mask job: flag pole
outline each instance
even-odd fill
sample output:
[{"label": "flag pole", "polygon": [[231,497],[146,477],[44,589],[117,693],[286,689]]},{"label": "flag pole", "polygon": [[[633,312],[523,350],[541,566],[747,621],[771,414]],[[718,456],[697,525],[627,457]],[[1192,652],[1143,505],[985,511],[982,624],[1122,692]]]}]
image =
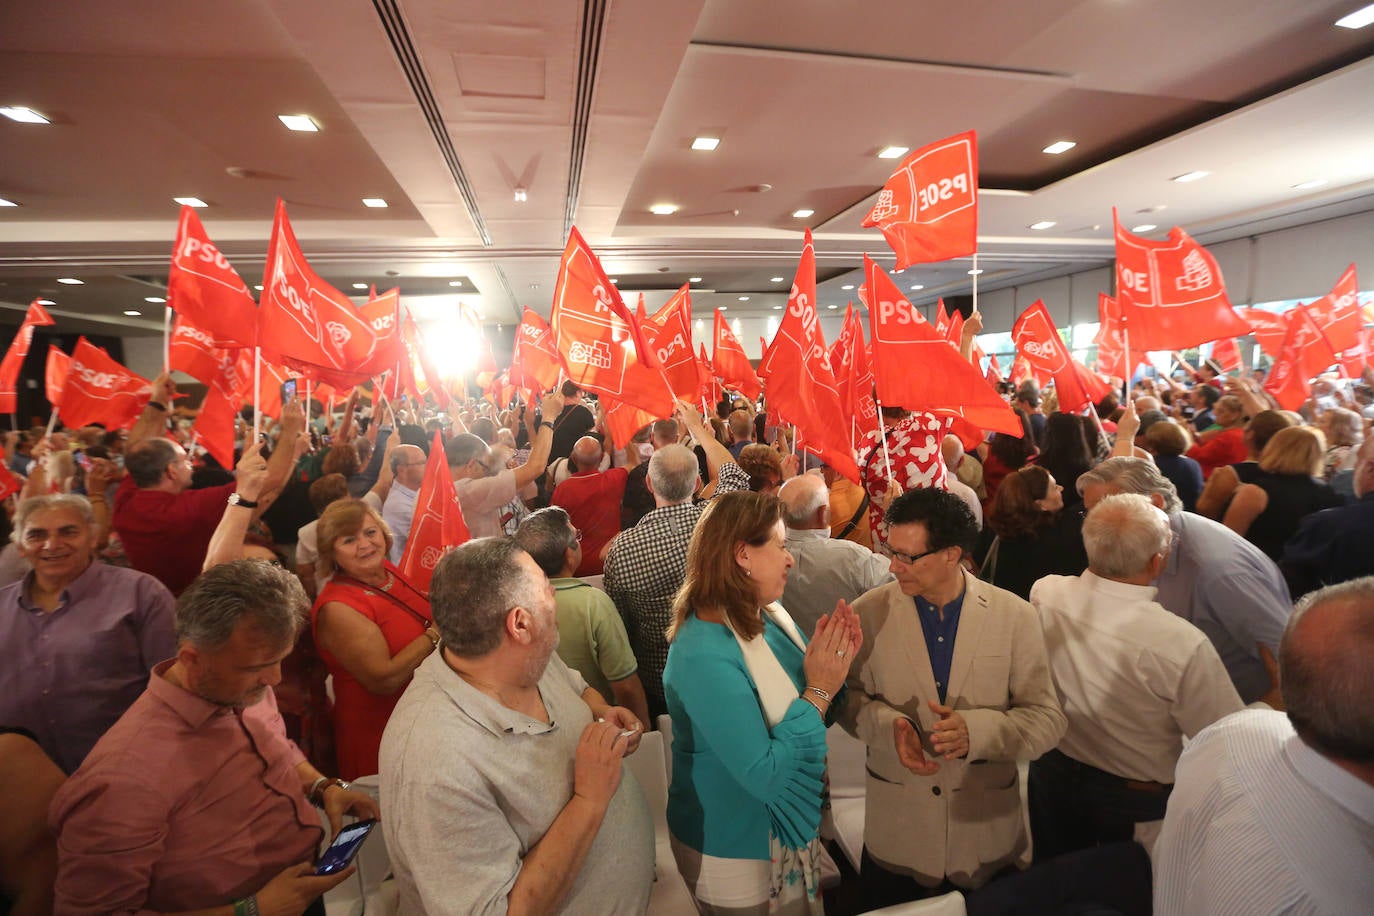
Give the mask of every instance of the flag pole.
[{"label": "flag pole", "polygon": [[59,409],[54,406],[46,430],[45,437],[50,437],[52,434],[58,419]]},{"label": "flag pole", "polygon": [[260,347],[255,347],[254,362],[254,409],[253,442],[257,442],[261,432],[261,351]]},{"label": "flag pole", "polygon": [[1130,387],[1133,374],[1133,365],[1130,359],[1129,339],[1128,332],[1124,324],[1121,331],[1122,338],[1124,367],[1123,370],[1123,392],[1122,399],[1124,404],[1130,400]]},{"label": "flag pole", "polygon": [[164,306],[164,339],[163,344],[164,366],[164,373],[170,373],[170,340],[173,310],[171,306]]},{"label": "flag pole", "polygon": [[892,472],[886,430],[881,401],[877,394],[875,385],[874,398],[877,410],[880,427],[880,434],[883,450],[886,471],[886,475],[889,486],[895,483]]},{"label": "flag pole", "polygon": [[306,426],[308,434],[310,424],[312,407],[311,404],[311,380],[308,376],[305,380],[305,389],[304,402]]},{"label": "flag pole", "polygon": [[975,248],[972,258],[972,314],[978,314],[978,278],[980,275],[978,269],[978,255]]}]

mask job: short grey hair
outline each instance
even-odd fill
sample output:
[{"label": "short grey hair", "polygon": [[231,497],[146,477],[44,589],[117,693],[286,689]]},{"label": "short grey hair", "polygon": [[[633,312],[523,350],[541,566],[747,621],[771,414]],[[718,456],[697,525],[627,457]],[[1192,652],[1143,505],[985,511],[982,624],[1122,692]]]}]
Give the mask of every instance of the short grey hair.
[{"label": "short grey hair", "polygon": [[507,615],[516,606],[530,607],[538,600],[544,577],[532,577],[517,561],[524,551],[514,540],[504,537],[487,537],[468,541],[444,556],[435,569],[430,588],[430,600],[435,624],[441,635],[446,649],[463,658],[477,658],[488,654],[501,646]]},{"label": "short grey hair", "polygon": [[178,600],[175,617],[175,630],[180,641],[202,649],[216,649],[227,643],[241,620],[248,618],[254,627],[279,644],[294,643],[307,617],[309,601],[299,580],[292,573],[262,560],[239,559],[213,567],[197,578]]},{"label": "short grey hair", "polygon": [[692,450],[680,444],[669,444],[657,450],[650,459],[648,475],[655,494],[667,503],[680,503],[690,498],[695,491],[700,472],[696,456]]},{"label": "short grey hair", "polygon": [[783,506],[783,518],[785,526],[789,528],[799,528],[810,523],[818,511],[829,503],[829,492],[821,478],[810,473],[797,476],[785,482],[778,494]]},{"label": "short grey hair", "polygon": [[472,461],[484,459],[489,451],[489,445],[479,437],[470,433],[464,433],[453,437],[446,443],[445,448],[447,464],[451,468],[463,467]]},{"label": "short grey hair", "polygon": [[171,440],[158,436],[142,442],[128,451],[125,457],[125,468],[135,485],[141,488],[156,486],[167,469],[174,463],[183,458]]},{"label": "short grey hair", "polygon": [[1079,476],[1076,485],[1077,491],[1081,496],[1087,487],[1093,484],[1103,484],[1114,487],[1124,493],[1133,493],[1149,497],[1160,496],[1164,503],[1164,511],[1171,515],[1182,511],[1182,504],[1174,484],[1162,474],[1151,460],[1133,457],[1115,457],[1106,460]]},{"label": "short grey hair", "polygon": [[1143,495],[1122,493],[1105,497],[1088,514],[1083,524],[1082,533],[1091,572],[1104,578],[1118,580],[1136,576],[1145,571],[1154,556],[1167,553],[1173,539],[1168,516]]},{"label": "short grey hair", "polygon": [[93,531],[97,525],[91,504],[88,499],[83,496],[72,494],[56,494],[32,497],[22,500],[17,507],[11,538],[15,543],[19,543],[24,529],[30,517],[35,513],[65,509],[77,512]]},{"label": "short grey hair", "polygon": [[[1374,763],[1374,666],[1368,663],[1374,651],[1374,577],[1365,577],[1322,588],[1305,596],[1296,607],[1287,624],[1280,647],[1280,689],[1288,717],[1302,739],[1325,755],[1364,764]],[[1320,614],[1334,604],[1354,605],[1337,633],[1294,635],[1307,615]]]},{"label": "short grey hair", "polygon": [[561,573],[566,557],[566,551],[576,545],[576,531],[566,510],[556,506],[550,506],[534,512],[521,521],[513,537],[516,544],[530,555],[546,576],[553,578]]}]

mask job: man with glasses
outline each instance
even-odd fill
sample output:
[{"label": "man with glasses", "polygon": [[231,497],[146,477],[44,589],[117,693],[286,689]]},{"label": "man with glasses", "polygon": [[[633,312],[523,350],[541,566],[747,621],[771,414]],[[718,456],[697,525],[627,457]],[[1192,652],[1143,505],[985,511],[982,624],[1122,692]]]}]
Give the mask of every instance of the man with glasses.
[{"label": "man with glasses", "polygon": [[393,545],[388,558],[393,563],[399,563],[403,554],[413,519],[418,492],[422,482],[427,459],[423,450],[414,445],[400,445],[393,449],[390,460],[393,477],[392,485],[382,509],[382,517],[392,532]]},{"label": "man with glasses", "polygon": [[1016,760],[1035,758],[1057,745],[1067,725],[1053,686],[1038,615],[1027,601],[973,577],[962,565],[977,540],[977,526],[967,505],[957,496],[938,489],[914,489],[895,499],[884,514],[889,537],[883,546],[896,581],[869,592],[853,603],[866,637],[847,680],[848,697],[838,716],[843,727],[868,745],[863,873],[867,908],[877,908],[954,889],[976,889],[1000,872],[1029,865],[1029,840],[1023,822]]}]

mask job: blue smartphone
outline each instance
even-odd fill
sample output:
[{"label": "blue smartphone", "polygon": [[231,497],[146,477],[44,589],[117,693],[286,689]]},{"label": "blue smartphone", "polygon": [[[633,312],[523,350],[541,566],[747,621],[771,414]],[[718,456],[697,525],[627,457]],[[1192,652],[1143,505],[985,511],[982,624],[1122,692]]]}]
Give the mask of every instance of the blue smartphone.
[{"label": "blue smartphone", "polygon": [[370,818],[342,828],[319,860],[314,874],[322,876],[334,874],[347,868],[358,853],[364,841],[379,821]]}]

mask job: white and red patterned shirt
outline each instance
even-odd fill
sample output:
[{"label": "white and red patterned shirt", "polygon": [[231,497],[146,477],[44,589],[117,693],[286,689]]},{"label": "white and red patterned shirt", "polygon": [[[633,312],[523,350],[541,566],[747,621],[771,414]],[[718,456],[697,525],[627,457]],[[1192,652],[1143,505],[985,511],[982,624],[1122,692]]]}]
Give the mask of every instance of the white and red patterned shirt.
[{"label": "white and red patterned shirt", "polygon": [[867,434],[856,451],[864,488],[869,496],[869,515],[875,548],[887,541],[887,527],[883,520],[889,485],[887,464],[890,460],[892,476],[904,492],[917,488],[933,488],[946,489],[946,469],[941,450],[944,436],[950,431],[952,420],[929,412],[915,411],[902,420],[886,424],[887,455],[884,454],[881,427]]}]

